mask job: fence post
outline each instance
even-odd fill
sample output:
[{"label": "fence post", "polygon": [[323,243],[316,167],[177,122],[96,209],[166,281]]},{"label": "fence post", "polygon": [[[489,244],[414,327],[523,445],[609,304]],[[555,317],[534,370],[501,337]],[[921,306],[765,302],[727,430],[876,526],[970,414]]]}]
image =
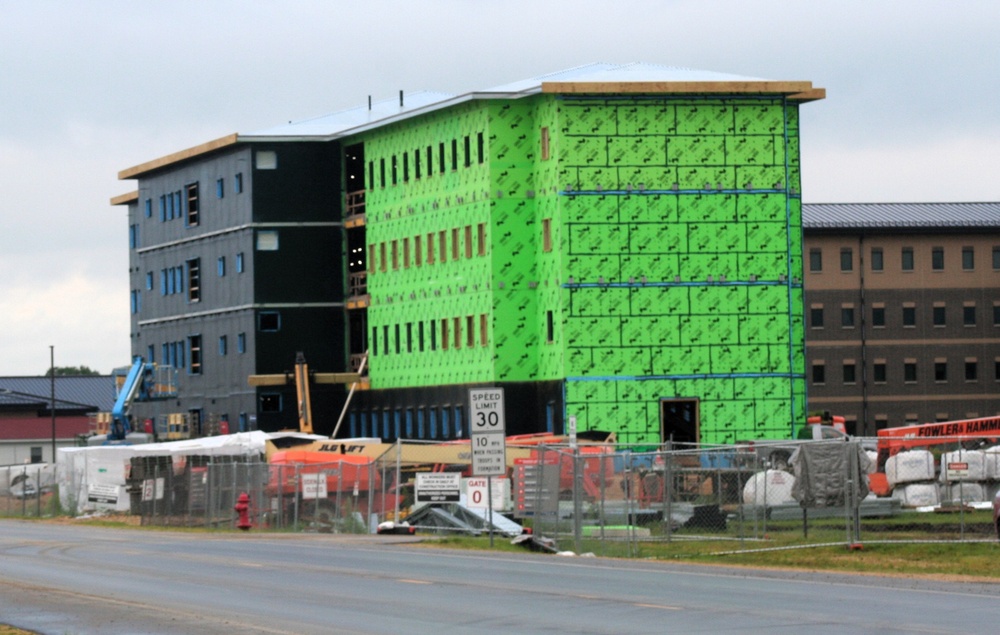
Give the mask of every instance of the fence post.
[{"label": "fence post", "polygon": [[582,472],[580,464],[580,457],[579,448],[575,442],[572,446],[573,474],[573,526],[575,549],[578,554],[581,552],[582,530],[581,520],[582,510]]}]

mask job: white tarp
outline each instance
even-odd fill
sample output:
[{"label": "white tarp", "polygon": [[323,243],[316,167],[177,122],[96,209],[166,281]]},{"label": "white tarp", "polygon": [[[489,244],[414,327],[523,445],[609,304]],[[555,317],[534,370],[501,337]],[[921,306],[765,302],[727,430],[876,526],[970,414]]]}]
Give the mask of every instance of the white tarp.
[{"label": "white tarp", "polygon": [[258,431],[162,443],[135,445],[57,448],[57,481],[59,486],[60,502],[64,510],[77,513],[96,510],[129,511],[130,503],[126,490],[126,475],[131,458],[137,456],[234,456],[263,455],[269,434]]}]

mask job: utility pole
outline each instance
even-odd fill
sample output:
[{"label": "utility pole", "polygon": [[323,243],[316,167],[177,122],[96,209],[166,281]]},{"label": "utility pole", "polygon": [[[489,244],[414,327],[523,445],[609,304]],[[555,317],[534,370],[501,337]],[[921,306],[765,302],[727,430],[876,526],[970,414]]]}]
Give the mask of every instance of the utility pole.
[{"label": "utility pole", "polygon": [[55,377],[54,354],[54,345],[50,345],[50,404],[51,420],[52,442],[51,457],[52,465],[55,465],[56,459],[56,423],[55,400]]}]

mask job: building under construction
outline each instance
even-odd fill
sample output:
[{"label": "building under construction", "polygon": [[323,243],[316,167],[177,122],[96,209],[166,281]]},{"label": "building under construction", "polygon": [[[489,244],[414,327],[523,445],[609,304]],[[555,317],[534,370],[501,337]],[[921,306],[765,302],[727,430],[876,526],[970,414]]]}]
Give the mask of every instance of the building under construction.
[{"label": "building under construction", "polygon": [[[177,400],[135,406],[139,419],[183,411],[197,422],[228,421],[230,429],[294,427],[299,411],[294,385],[250,387],[248,375],[290,372],[298,351],[315,371],[344,372],[367,366],[361,389],[355,392],[339,435],[450,440],[467,436],[467,396],[469,387],[504,386],[508,434],[561,430],[572,415],[581,429],[613,432],[623,442],[695,441],[714,443],[789,436],[807,414],[798,108],[825,95],[807,81],[776,81],[640,64],[599,64],[466,94],[408,93],[339,113],[249,134],[236,134],[124,170],[118,176],[137,180],[138,190],[112,201],[129,207],[132,354],[181,368]],[[314,386],[312,405],[317,432],[330,433],[347,397],[344,385]]]}]

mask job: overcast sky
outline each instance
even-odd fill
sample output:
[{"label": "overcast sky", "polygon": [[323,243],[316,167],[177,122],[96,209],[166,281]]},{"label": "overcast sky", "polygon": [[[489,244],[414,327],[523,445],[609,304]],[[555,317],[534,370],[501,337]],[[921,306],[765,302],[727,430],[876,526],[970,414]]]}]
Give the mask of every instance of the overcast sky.
[{"label": "overcast sky", "polygon": [[806,202],[1000,201],[1000,0],[841,0],[834,2],[727,0],[408,0],[156,1],[0,0],[0,375],[39,375],[48,368],[50,344],[58,366],[86,365],[105,373],[130,361],[126,208],[109,206],[110,197],[137,189],[134,181],[117,181],[117,171],[233,132],[248,133],[292,120],[304,119],[395,96],[400,89],[462,93],[592,62],[646,62],[781,80],[808,80],[828,90],[828,99],[802,106],[803,195]]}]

